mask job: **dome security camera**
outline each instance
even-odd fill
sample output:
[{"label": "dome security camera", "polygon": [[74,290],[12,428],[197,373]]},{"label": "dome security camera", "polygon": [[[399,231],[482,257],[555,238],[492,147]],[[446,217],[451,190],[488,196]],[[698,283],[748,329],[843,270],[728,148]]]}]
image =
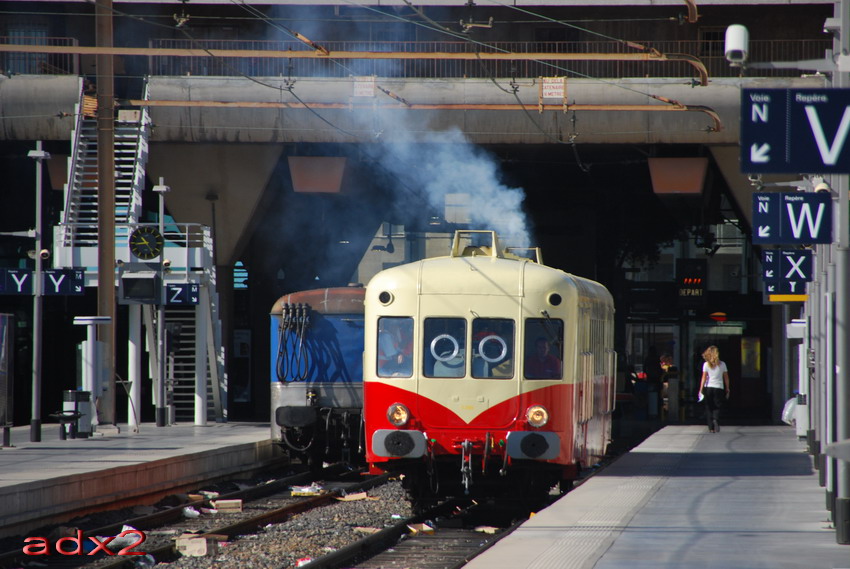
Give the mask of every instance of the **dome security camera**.
[{"label": "dome security camera", "polygon": [[830,185],[826,182],[821,182],[817,184],[816,184],[814,188],[814,191],[818,193],[831,193],[832,189]]},{"label": "dome security camera", "polygon": [[746,26],[735,24],[728,27],[725,34],[724,55],[728,62],[733,66],[742,66],[748,58],[749,33]]}]

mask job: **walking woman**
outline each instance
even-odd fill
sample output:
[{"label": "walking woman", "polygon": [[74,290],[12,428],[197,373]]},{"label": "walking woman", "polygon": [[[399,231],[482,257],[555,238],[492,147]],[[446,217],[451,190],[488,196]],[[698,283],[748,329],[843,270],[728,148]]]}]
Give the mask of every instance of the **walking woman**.
[{"label": "walking woman", "polygon": [[728,370],[726,364],[719,357],[719,349],[715,346],[709,346],[702,355],[705,361],[702,370],[702,376],[699,388],[699,392],[704,398],[706,421],[710,433],[719,432],[719,420],[720,410],[730,395],[730,388]]}]

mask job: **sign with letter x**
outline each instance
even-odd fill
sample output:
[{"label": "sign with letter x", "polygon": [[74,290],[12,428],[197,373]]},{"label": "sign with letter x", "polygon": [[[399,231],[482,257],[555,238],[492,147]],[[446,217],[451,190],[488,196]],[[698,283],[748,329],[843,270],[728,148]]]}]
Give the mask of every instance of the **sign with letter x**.
[{"label": "sign with letter x", "polygon": [[813,280],[812,275],[814,268],[812,251],[805,249],[773,249],[763,251],[763,276],[765,283],[765,287],[769,293],[784,294],[801,294],[805,292],[805,283]]}]

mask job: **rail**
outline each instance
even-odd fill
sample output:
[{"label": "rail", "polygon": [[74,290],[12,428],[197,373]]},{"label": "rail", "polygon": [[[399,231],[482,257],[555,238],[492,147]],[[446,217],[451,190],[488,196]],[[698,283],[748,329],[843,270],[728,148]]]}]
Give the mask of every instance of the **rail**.
[{"label": "rail", "polygon": [[[79,75],[79,57],[70,53],[34,53],[0,52],[0,72],[8,76],[18,74],[59,75],[68,74]],[[74,47],[79,45],[77,38],[61,37],[33,36],[16,36],[0,36],[0,44],[57,46],[62,47]]]},{"label": "rail", "polygon": [[[196,223],[185,223],[165,222],[163,235],[166,247],[175,246],[191,248],[192,247],[206,247],[210,245],[207,226]],[[62,246],[90,247],[97,247],[98,242],[97,231],[97,223],[68,223],[61,226],[67,230],[63,233]],[[116,238],[127,237],[134,228],[147,226],[158,228],[158,223],[116,223]],[[78,235],[75,239],[71,237],[74,233]],[[80,238],[81,234],[86,236]]]},{"label": "rail", "polygon": [[[713,41],[672,41],[638,42],[645,50],[635,49],[634,44],[612,41],[586,42],[491,42],[485,47],[467,42],[323,42],[322,47],[332,55],[320,58],[198,57],[153,56],[150,63],[151,73],[157,75],[336,77],[367,76],[410,78],[524,78],[544,76],[607,78],[643,77],[693,77],[695,73],[693,58],[705,65],[709,77],[737,76],[741,70],[730,67],[724,56],[724,41]],[[822,57],[831,46],[831,40],[763,40],[750,43],[750,61],[788,61]],[[226,49],[300,52],[298,56],[315,51],[301,42],[225,40],[192,41],[180,39],[151,40],[151,47],[171,49],[194,49],[221,50]],[[459,60],[451,57],[477,53],[502,56],[500,60]],[[370,52],[373,57],[361,59],[334,59],[333,54],[342,52]],[[792,76],[800,74],[795,70],[758,70],[758,76]],[[556,54],[561,57],[565,54],[587,57],[592,54],[605,55],[603,59],[564,61],[555,58]],[[385,60],[387,52],[401,54],[421,54],[421,58],[411,58],[407,55]],[[512,55],[534,55],[532,59],[511,59]],[[637,60],[627,59],[639,55],[647,57]]]},{"label": "rail", "polygon": [[[609,41],[563,42],[492,42],[484,46],[467,42],[376,42],[340,41],[322,42],[320,51],[298,41],[151,39],[147,49],[127,49],[124,57],[145,60],[149,76],[184,76],[328,77],[373,76],[392,78],[525,78],[545,76],[609,79],[632,77],[668,78],[673,77],[694,78],[700,71],[695,62],[704,67],[709,77],[738,76],[740,69],[730,67],[724,57],[724,42],[720,40],[701,40],[626,42]],[[17,68],[40,74],[77,73],[79,53],[58,54],[51,45],[77,46],[75,38],[25,38],[0,36],[0,68],[14,72]],[[793,61],[822,58],[832,44],[831,40],[779,40],[755,40],[750,42],[750,62]],[[800,71],[791,69],[744,70],[753,76],[772,77],[798,76]],[[4,46],[31,45],[40,47],[44,53],[2,50]],[[213,56],[203,50],[223,50],[243,52],[237,55]],[[261,55],[270,51],[290,53],[293,57]],[[159,53],[155,50],[183,50],[185,54]]]},{"label": "rail", "polygon": [[69,216],[73,216],[77,213],[73,202],[74,198],[74,183],[79,165],[78,158],[79,155],[78,150],[80,146],[84,115],[82,111],[83,105],[83,95],[79,103],[75,105],[75,124],[72,134],[72,143],[70,156],[68,166],[68,179],[64,185],[64,203],[63,214],[65,217],[62,221],[69,222]]},{"label": "rail", "polygon": [[[179,223],[169,222],[164,225],[163,237],[164,241],[163,256],[171,262],[170,271],[177,272],[195,270],[211,266],[212,239],[209,227],[196,223]],[[56,268],[84,268],[89,269],[97,266],[98,226],[93,223],[66,223],[54,227],[54,245],[55,257],[54,264]],[[135,228],[148,226],[158,228],[158,223],[115,223],[115,251],[116,261],[131,262],[134,258],[131,254],[129,243],[129,235]]]}]

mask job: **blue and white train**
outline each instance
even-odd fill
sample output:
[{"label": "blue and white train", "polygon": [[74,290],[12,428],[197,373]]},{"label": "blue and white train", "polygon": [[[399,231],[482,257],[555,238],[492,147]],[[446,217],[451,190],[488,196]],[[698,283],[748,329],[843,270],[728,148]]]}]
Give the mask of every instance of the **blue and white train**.
[{"label": "blue and white train", "polygon": [[362,411],[363,403],[362,360],[364,325],[364,288],[359,286],[309,290],[287,294],[276,301],[271,311],[271,437],[289,456],[307,461],[318,468],[323,462],[361,462],[364,453]]}]

